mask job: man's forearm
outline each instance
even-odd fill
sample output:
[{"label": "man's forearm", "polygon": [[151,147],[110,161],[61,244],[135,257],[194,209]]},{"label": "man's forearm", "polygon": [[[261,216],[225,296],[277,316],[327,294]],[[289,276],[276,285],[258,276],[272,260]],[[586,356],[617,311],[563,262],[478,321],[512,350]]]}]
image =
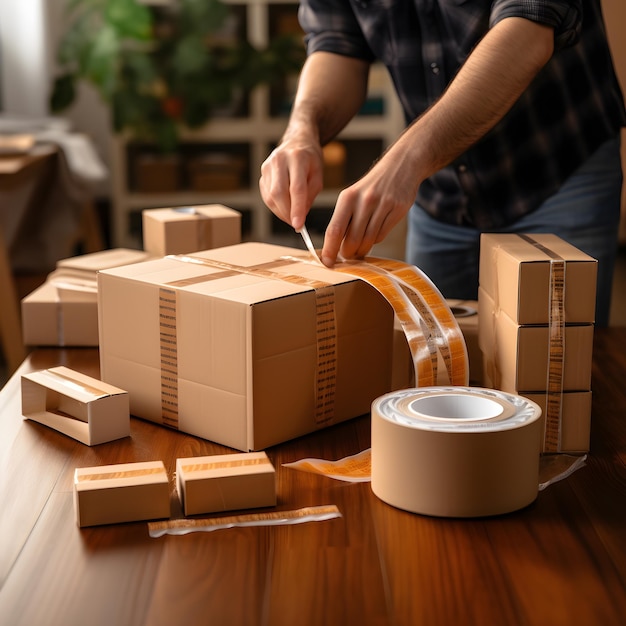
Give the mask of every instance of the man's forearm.
[{"label": "man's forearm", "polygon": [[322,146],[336,136],[357,113],[366,96],[369,64],[364,61],[324,52],[311,54],[304,65],[300,78],[297,92],[285,138],[293,134],[312,133]]},{"label": "man's forearm", "polygon": [[489,131],[505,115],[550,57],[553,51],[553,29],[519,18],[508,18],[493,27],[475,49],[439,101],[413,123],[391,150],[399,150],[398,154],[413,161],[420,178],[426,178],[455,159]]}]

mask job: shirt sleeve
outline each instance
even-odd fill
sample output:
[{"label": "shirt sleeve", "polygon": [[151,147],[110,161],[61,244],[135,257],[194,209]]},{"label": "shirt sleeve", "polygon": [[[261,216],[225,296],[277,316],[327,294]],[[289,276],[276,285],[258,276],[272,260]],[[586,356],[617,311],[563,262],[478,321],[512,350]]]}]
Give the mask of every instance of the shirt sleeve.
[{"label": "shirt sleeve", "polygon": [[362,59],[370,62],[374,60],[374,56],[362,32],[351,6],[350,2],[334,0],[301,0],[298,13],[298,17],[305,34],[305,41],[308,54],[318,51],[332,52],[346,56]]},{"label": "shirt sleeve", "polygon": [[490,21],[491,26],[508,17],[522,17],[554,28],[555,51],[576,44],[579,38],[582,26],[583,11],[582,6],[582,0],[494,0]]}]

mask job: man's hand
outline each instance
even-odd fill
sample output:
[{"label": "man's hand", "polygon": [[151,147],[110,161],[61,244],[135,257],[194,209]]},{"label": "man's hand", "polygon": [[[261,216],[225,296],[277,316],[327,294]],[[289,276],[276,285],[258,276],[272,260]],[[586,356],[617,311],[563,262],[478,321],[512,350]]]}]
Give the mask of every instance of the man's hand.
[{"label": "man's hand", "polygon": [[374,244],[380,242],[410,209],[422,181],[452,161],[488,132],[506,113],[527,87],[553,53],[553,29],[522,18],[506,18],[492,28],[474,50],[440,99],[409,127],[364,177],[341,193],[325,235],[322,257],[323,263],[331,268],[339,254],[346,258],[365,256]]},{"label": "man's hand", "polygon": [[315,198],[323,188],[322,171],[323,167],[322,150],[316,137],[306,133],[299,135],[291,134],[294,136],[286,136],[281,143],[270,155],[262,165],[259,186],[264,202],[277,217],[289,224],[298,232],[305,223],[306,216]]},{"label": "man's hand", "polygon": [[307,59],[300,76],[298,88],[288,126],[281,142],[262,165],[259,186],[263,200],[276,216],[298,230],[304,225],[307,214],[315,198],[323,186],[322,174],[323,168],[322,145],[335,137],[356,114],[365,99],[369,68],[369,62],[325,52],[316,52]]},{"label": "man's hand", "polygon": [[370,251],[374,244],[381,242],[407,213],[415,200],[420,181],[416,173],[416,169],[408,154],[403,152],[401,140],[391,148],[371,169],[364,177],[340,193],[331,219],[326,230],[321,257],[324,264],[330,267],[334,265],[338,255],[346,258],[363,257]]}]

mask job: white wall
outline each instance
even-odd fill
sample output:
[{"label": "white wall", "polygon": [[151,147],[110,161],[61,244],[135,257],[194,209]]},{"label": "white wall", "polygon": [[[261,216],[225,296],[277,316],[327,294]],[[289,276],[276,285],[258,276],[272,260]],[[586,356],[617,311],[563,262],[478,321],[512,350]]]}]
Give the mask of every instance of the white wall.
[{"label": "white wall", "polygon": [[[58,42],[64,30],[66,0],[0,0],[0,48],[2,56],[2,96],[4,113],[40,117],[49,115],[48,101],[56,66],[55,61]],[[111,133],[108,108],[103,104],[96,92],[87,85],[80,85],[78,101],[63,115],[71,121],[74,130],[89,135],[104,162],[110,165]],[[108,181],[101,185],[99,193],[104,196],[110,195],[110,185]]]},{"label": "white wall", "polygon": [[44,0],[0,0],[0,44],[2,48],[3,71],[2,76],[2,89],[5,112],[39,116],[45,115],[47,111],[46,96],[48,70],[47,65],[47,52],[48,38],[45,25],[45,14]]}]

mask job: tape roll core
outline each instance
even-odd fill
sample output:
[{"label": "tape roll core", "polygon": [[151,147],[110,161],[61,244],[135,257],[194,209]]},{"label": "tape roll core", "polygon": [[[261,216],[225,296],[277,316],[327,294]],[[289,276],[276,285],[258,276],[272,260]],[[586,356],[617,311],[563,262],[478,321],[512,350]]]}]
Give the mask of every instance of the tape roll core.
[{"label": "tape roll core", "polygon": [[471,395],[449,394],[426,395],[410,402],[409,407],[415,413],[429,419],[454,420],[486,420],[501,416],[506,409],[503,405],[491,399]]},{"label": "tape roll core", "polygon": [[372,452],[371,487],[376,496],[391,505],[411,512],[441,517],[472,517],[496,515],[510,512],[525,507],[537,498],[539,464],[541,445],[541,409],[533,402],[522,397],[495,390],[466,387],[427,387],[396,391],[378,398],[372,404]]}]

